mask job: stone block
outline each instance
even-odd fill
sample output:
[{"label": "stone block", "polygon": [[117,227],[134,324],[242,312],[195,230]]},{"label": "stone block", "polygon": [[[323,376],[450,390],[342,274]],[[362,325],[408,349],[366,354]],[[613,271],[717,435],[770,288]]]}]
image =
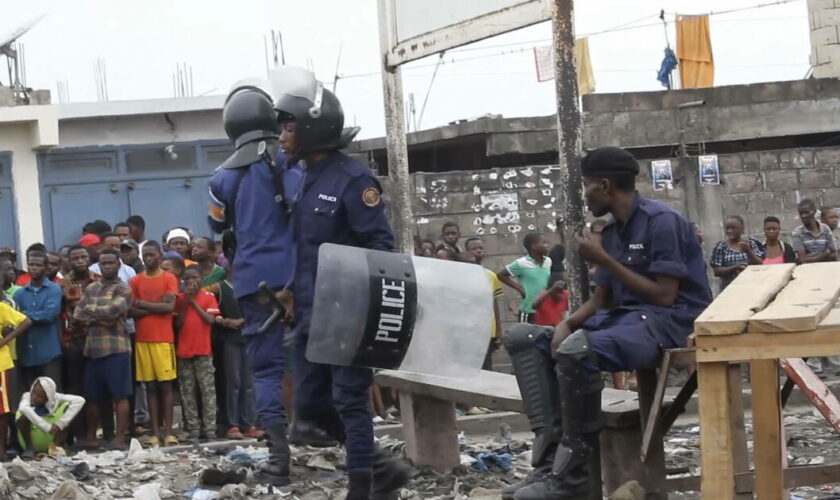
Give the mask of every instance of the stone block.
[{"label": "stone block", "polygon": [[786,201],[785,206],[788,211],[796,213],[796,207],[801,200],[810,199],[819,207],[821,205],[823,198],[823,190],[815,189],[795,189],[786,193]]},{"label": "stone block", "polygon": [[738,154],[727,154],[725,155],[719,155],[718,159],[720,171],[722,173],[727,173],[740,172],[744,170],[744,163],[742,155]]},{"label": "stone block", "polygon": [[760,162],[758,152],[747,152],[741,154],[743,165],[743,171],[755,171],[759,170],[759,166]]},{"label": "stone block", "polygon": [[[421,216],[438,214],[442,211],[438,207],[434,207],[429,203],[429,199],[426,193],[412,197],[412,210],[414,216]],[[388,206],[392,206],[390,203]]]},{"label": "stone block", "polygon": [[834,188],[828,188],[823,191],[823,203],[828,206],[835,207],[840,207],[840,188],[832,187]]},{"label": "stone block", "polygon": [[829,168],[821,168],[817,169],[806,169],[800,171],[800,185],[804,188],[825,188],[831,186],[833,183],[833,169]]},{"label": "stone block", "polygon": [[781,169],[787,169],[791,168],[800,169],[814,168],[814,151],[811,149],[787,149],[779,152],[779,163]]},{"label": "stone block", "polygon": [[747,210],[739,212],[725,212],[728,214],[734,214],[757,213],[765,216],[782,212],[784,209],[784,201],[786,197],[784,193],[764,192],[757,192],[746,195],[748,208]]},{"label": "stone block", "polygon": [[727,193],[747,193],[762,189],[762,183],[759,174],[755,173],[735,173],[733,174],[721,174],[722,182]]},{"label": "stone block", "polygon": [[796,170],[781,170],[779,171],[762,172],[765,181],[766,189],[771,190],[786,190],[798,187],[798,176]]},{"label": "stone block", "polygon": [[758,159],[759,169],[762,171],[770,170],[774,170],[779,168],[779,156],[777,152],[773,151],[766,152],[758,152],[759,161]]},{"label": "stone block", "polygon": [[723,197],[722,196],[724,216],[743,214],[747,213],[748,209],[748,195],[742,194],[736,194]]},{"label": "stone block", "polygon": [[811,31],[810,36],[812,44],[816,45],[839,44],[837,26],[824,26]]},{"label": "stone block", "polygon": [[840,148],[831,147],[833,148],[821,148],[815,150],[815,166],[818,168],[828,168],[840,166]]},{"label": "stone block", "polygon": [[481,202],[480,195],[477,195],[472,192],[454,192],[446,194],[447,206],[446,213],[477,213],[481,211]]}]

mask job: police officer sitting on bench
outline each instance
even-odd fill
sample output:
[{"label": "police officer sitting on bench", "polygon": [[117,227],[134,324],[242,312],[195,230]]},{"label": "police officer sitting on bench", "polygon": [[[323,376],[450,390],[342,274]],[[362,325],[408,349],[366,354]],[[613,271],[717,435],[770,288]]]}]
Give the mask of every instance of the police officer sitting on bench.
[{"label": "police officer sitting on bench", "polygon": [[592,297],[552,332],[542,327],[524,324],[516,325],[507,332],[504,342],[512,361],[528,418],[535,433],[533,456],[534,472],[523,481],[503,490],[503,498],[522,500],[574,499],[601,496],[595,475],[600,473],[593,449],[597,445],[601,423],[601,371],[613,372],[628,371],[656,366],[664,350],[685,346],[695,319],[712,301],[700,246],[687,219],[661,202],[643,198],[635,189],[635,179],[640,167],[632,154],[619,148],[607,147],[590,151],[581,162],[586,201],[594,216],[602,217],[609,213],[613,218],[600,235],[589,233],[577,236],[578,250],[585,260],[599,267],[595,277],[597,287]]}]

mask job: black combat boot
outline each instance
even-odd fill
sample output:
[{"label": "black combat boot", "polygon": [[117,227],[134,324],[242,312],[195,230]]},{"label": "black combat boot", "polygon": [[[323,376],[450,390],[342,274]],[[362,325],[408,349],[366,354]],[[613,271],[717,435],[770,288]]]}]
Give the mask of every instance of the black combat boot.
[{"label": "black combat boot", "polygon": [[260,467],[260,474],[271,484],[277,486],[283,486],[291,484],[290,473],[290,450],[286,434],[287,428],[286,423],[272,425],[266,429],[267,442],[269,451],[269,460]]},{"label": "black combat boot", "polygon": [[345,500],[371,500],[372,473],[369,471],[350,471],[348,474],[348,492]]},{"label": "black combat boot", "polygon": [[412,474],[412,469],[406,462],[395,457],[391,456],[391,454],[377,447],[375,448],[372,460],[372,500],[394,500],[398,497],[400,489],[410,481]]},{"label": "black combat boot", "polygon": [[292,444],[298,446],[309,446],[317,448],[325,448],[338,446],[338,441],[325,430],[320,427],[313,421],[307,419],[295,418],[292,423],[289,441]]}]

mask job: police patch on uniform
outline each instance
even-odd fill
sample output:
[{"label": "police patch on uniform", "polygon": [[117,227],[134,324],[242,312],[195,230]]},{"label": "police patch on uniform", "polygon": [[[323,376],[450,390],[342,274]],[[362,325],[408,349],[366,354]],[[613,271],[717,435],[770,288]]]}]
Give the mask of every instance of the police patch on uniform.
[{"label": "police patch on uniform", "polygon": [[381,195],[378,189],[374,187],[369,187],[362,192],[362,200],[365,205],[369,207],[374,207],[380,204],[381,199]]}]

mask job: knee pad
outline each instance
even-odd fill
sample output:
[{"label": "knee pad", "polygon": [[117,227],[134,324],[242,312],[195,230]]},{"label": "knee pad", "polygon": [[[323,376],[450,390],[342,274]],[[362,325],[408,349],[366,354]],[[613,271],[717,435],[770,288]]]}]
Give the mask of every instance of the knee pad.
[{"label": "knee pad", "polygon": [[551,339],[552,331],[551,327],[540,326],[524,323],[519,323],[508,329],[503,336],[502,342],[507,352],[512,355],[523,350],[530,350],[534,348],[538,341],[543,338]]}]

